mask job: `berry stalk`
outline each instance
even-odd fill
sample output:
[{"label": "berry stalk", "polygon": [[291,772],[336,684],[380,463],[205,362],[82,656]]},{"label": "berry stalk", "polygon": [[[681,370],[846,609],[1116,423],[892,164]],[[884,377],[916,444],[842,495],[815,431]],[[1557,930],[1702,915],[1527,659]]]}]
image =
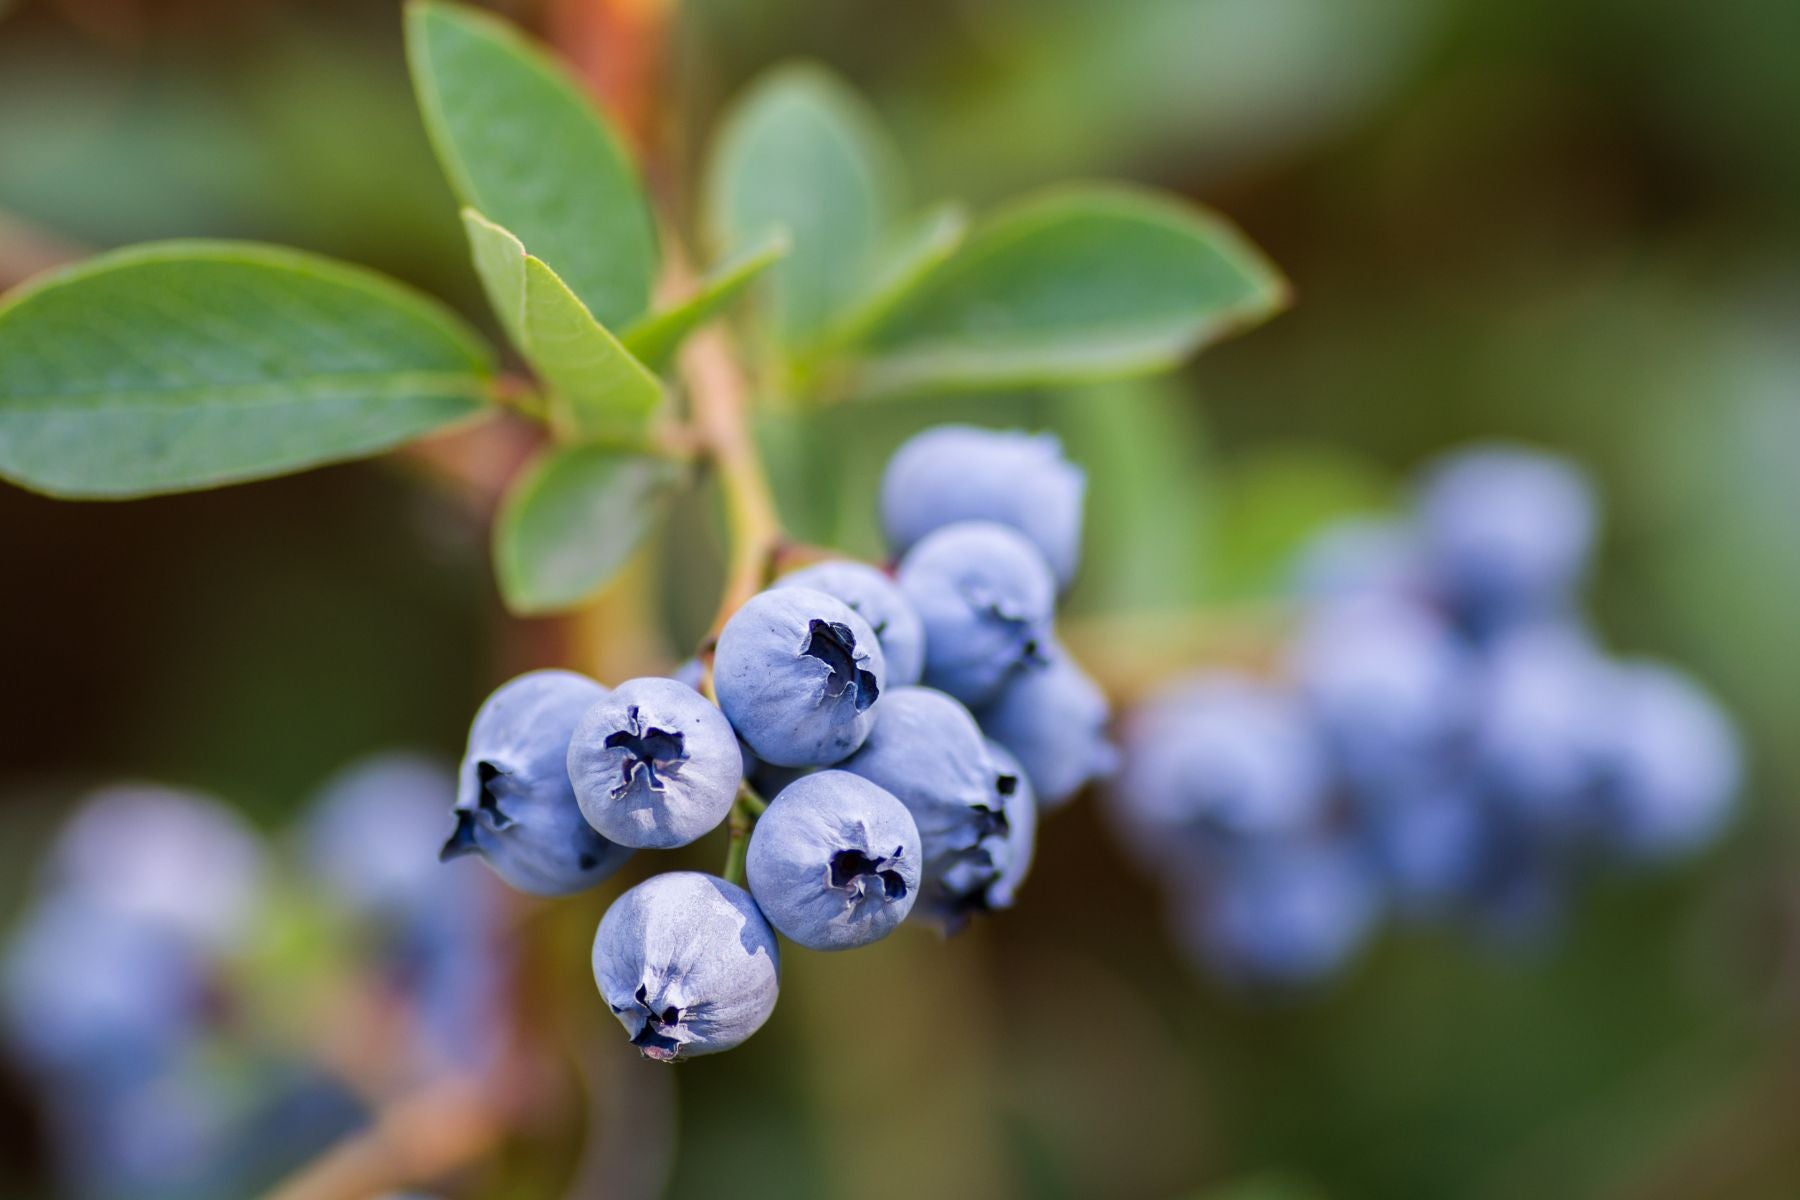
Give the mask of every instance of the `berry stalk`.
[{"label": "berry stalk", "polygon": [[774,500],[749,424],[749,387],[724,329],[715,327],[696,334],[684,349],[680,368],[688,388],[695,431],[719,477],[724,496],[731,547],[725,586],[709,638],[716,637],[730,615],[763,587],[783,536]]},{"label": "berry stalk", "polygon": [[499,1144],[506,1125],[480,1081],[460,1077],[415,1094],[384,1109],[372,1127],[349,1138],[304,1167],[270,1193],[271,1200],[345,1200],[350,1197],[374,1195],[442,1175],[481,1159]]},{"label": "berry stalk", "polygon": [[742,886],[745,881],[745,865],[749,838],[757,819],[767,809],[767,803],[747,783],[742,785],[727,822],[728,839],[725,863],[720,875],[727,881]]}]

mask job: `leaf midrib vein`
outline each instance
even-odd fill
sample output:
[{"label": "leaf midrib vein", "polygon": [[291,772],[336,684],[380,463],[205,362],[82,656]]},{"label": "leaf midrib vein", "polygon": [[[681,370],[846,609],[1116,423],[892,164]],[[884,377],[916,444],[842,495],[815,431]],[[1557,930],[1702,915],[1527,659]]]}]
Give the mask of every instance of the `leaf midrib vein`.
[{"label": "leaf midrib vein", "polygon": [[[67,404],[80,415],[158,407],[157,397],[190,396],[194,403],[186,409],[170,410],[171,414],[198,409],[274,407],[334,396],[341,399],[389,399],[428,392],[433,398],[444,396],[482,400],[486,394],[485,381],[478,376],[456,372],[378,372],[328,373],[249,383],[188,383],[164,386],[132,386],[37,392],[0,392],[0,414]],[[97,403],[111,398],[117,403]],[[349,393],[355,388],[362,396]]]}]

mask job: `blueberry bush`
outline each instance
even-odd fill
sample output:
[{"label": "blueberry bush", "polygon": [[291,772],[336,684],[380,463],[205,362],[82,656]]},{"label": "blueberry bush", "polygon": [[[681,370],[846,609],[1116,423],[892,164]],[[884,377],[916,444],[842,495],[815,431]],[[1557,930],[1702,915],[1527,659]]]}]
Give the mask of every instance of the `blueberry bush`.
[{"label": "blueberry bush", "polygon": [[[153,241],[39,275],[0,300],[0,477],[41,498],[100,501],[202,492],[400,450],[412,463],[480,453],[496,500],[487,559],[505,609],[571,634],[472,711],[461,766],[396,753],[351,764],[269,837],[205,796],[130,784],[92,794],[33,865],[0,982],[11,1055],[37,1088],[55,1173],[79,1196],[233,1197],[292,1173],[283,1200],[437,1183],[490,1158],[508,1195],[610,1187],[554,1147],[651,1137],[673,1106],[659,1067],[743,1046],[778,1013],[867,1066],[887,1028],[805,988],[837,963],[869,995],[915,988],[935,1027],[894,1042],[972,1058],[992,1049],[950,1028],[982,989],[965,947],[1024,895],[1131,948],[1142,936],[1204,977],[1158,1014],[1074,955],[1011,982],[1094,1017],[1099,1054],[1131,1062],[1247,1031],[1245,1078],[1292,1055],[1279,1017],[1354,985],[1379,929],[1445,931],[1497,970],[1556,958],[1581,891],[1695,858],[1729,827],[1750,760],[1727,706],[1683,670],[1606,650],[1585,594],[1603,543],[1596,488],[1583,466],[1518,444],[1480,444],[1438,459],[1404,499],[1313,462],[1267,492],[1190,487],[1188,399],[1145,382],[1286,308],[1289,285],[1226,220],[1173,193],[1117,183],[1062,184],[975,209],[916,198],[907,176],[979,173],[979,139],[1006,135],[1013,110],[971,97],[928,163],[904,162],[872,105],[820,66],[782,65],[744,87],[682,163],[593,102],[567,62],[489,14],[441,0],[412,0],[403,23],[413,89],[496,340],[458,316],[456,303],[339,259],[247,241]],[[1093,131],[1114,119],[1158,136],[1116,75],[1082,84],[1126,116],[1078,113],[1057,100],[1069,48],[1046,44],[1046,74],[1013,81],[1089,159],[1132,165]],[[1154,896],[1092,899],[1086,871],[1109,847],[1039,859],[1040,820],[1081,835],[1083,795]],[[1072,43],[1169,85],[1193,69],[1152,45],[1190,46],[1188,17],[1161,11],[1134,43],[1071,16]],[[610,1096],[584,1047],[610,1011],[633,1070]],[[566,1048],[598,1119],[572,1137],[552,1062]],[[941,933],[897,970],[868,948],[907,924]],[[658,592],[683,636],[672,655],[638,636]],[[838,1108],[887,1085],[815,1064]],[[1027,1191],[1075,1195],[1113,1177],[1092,1169]],[[1288,1142],[1262,1131],[1235,1162],[1280,1161]],[[1275,1175],[1219,1195],[1308,1196]],[[771,1087],[767,1113],[734,1115],[765,1138],[786,1111]],[[370,678],[371,694],[408,699],[431,684]],[[700,1171],[712,1193],[736,1182],[730,1154]],[[1043,150],[1027,137],[978,190]],[[632,1194],[656,1190],[659,1166],[649,1149]],[[864,1144],[838,1121],[838,1168]],[[1321,76],[1320,93],[1351,104],[1352,83]],[[1332,42],[1385,36],[1357,17]],[[436,645],[433,655],[486,663],[479,649]]]},{"label": "blueberry bush", "polygon": [[696,272],[677,223],[659,217],[620,135],[555,59],[495,18],[452,4],[420,0],[406,11],[407,54],[425,126],[461,208],[470,256],[497,321],[527,372],[501,372],[496,351],[438,302],[364,269],[273,246],[221,242],[163,242],[106,254],[20,288],[0,308],[0,473],[22,486],[67,499],[122,499],[230,484],[372,453],[507,409],[542,426],[545,446],[510,482],[494,527],[493,564],[506,603],[521,615],[565,611],[592,600],[652,535],[662,510],[703,476],[717,479],[726,531],[725,583],[712,630],[681,678],[632,678],[608,687],[571,670],[534,671],[501,686],[474,716],[443,859],[475,853],[518,890],[558,896],[600,884],[637,850],[671,850],[729,825],[722,874],[659,874],[616,900],[595,936],[594,974],[602,996],[645,1057],[673,1060],[737,1046],[770,1015],[779,978],[776,931],[811,949],[846,949],[880,939],[911,914],[949,930],[1010,903],[1031,862],[1038,804],[1058,805],[1111,765],[1106,702],[1054,636],[1055,604],[1079,566],[1084,480],[1053,438],[945,425],[900,450],[882,486],[881,507],[897,563],[892,573],[793,542],[783,531],[749,425],[755,404],[804,408],[887,395],[1098,380],[1161,371],[1284,305],[1284,281],[1224,220],[1173,197],[1107,183],[1052,188],[973,220],[959,204],[912,205],[901,165],[866,104],[818,67],[781,67],[751,86],[716,131],[694,204],[711,270]]}]

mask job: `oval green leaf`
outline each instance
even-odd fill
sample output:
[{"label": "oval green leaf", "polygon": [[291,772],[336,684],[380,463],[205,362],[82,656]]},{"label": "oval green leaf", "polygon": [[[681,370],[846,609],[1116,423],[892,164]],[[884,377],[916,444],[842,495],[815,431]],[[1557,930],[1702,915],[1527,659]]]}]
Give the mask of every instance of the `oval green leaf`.
[{"label": "oval green leaf", "polygon": [[379,451],[484,410],[492,368],[488,350],[452,313],[417,293],[371,272],[293,251],[242,243],[170,241],[104,255],[24,287],[0,305],[0,475],[32,489],[67,498],[129,497],[187,490],[269,476]]},{"label": "oval green leaf", "polygon": [[447,176],[462,200],[513,232],[564,279],[598,321],[622,329],[646,309],[657,264],[656,232],[643,190],[624,146],[577,84],[546,54],[497,18],[454,4],[414,0],[406,12],[408,58],[424,122]]},{"label": "oval green leaf", "polygon": [[705,224],[718,254],[738,254],[779,228],[792,237],[792,252],[773,271],[776,332],[789,348],[805,348],[861,291],[884,232],[897,208],[900,174],[897,161],[866,102],[828,71],[809,64],[781,67],[760,79],[726,116],[708,161],[705,189]]},{"label": "oval green leaf", "polygon": [[493,554],[500,590],[508,609],[520,615],[541,615],[575,607],[603,588],[625,564],[637,546],[654,526],[680,474],[672,463],[654,456],[593,446],[569,446],[549,448],[517,478],[503,503],[495,524]]},{"label": "oval green leaf", "polygon": [[879,393],[937,388],[1000,387],[1099,380],[1169,369],[1207,343],[1266,319],[1286,305],[1286,281],[1252,244],[1221,217],[1168,196],[1109,184],[1063,188],[1023,201],[987,223],[950,259],[926,277],[870,338],[870,359],[858,383],[861,391]]},{"label": "oval green leaf", "polygon": [[463,218],[475,265],[491,304],[514,343],[550,391],[552,424],[568,439],[639,439],[664,395],[660,381],[593,316],[564,281],[544,261],[528,253],[518,237],[471,209],[464,209]]}]

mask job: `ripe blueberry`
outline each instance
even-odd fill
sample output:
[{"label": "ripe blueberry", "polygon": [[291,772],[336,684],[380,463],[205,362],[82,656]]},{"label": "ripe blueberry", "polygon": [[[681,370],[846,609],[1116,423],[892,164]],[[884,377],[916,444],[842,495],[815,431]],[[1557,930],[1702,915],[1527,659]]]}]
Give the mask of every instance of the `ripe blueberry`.
[{"label": "ripe blueberry", "polygon": [[1022,765],[1005,746],[990,738],[986,742],[993,774],[995,792],[1006,820],[1006,828],[998,837],[989,839],[989,853],[998,868],[998,874],[988,883],[979,901],[983,911],[998,911],[1012,907],[1019,888],[1028,874],[1034,857],[1038,812],[1040,801]]},{"label": "ripe blueberry", "polygon": [[972,706],[987,702],[1013,674],[1046,666],[1052,649],[1055,582],[1037,547],[1012,528],[992,522],[971,520],[935,530],[916,543],[900,563],[898,577],[901,589],[919,615],[925,631],[925,682]]},{"label": "ripe blueberry", "polygon": [[1419,772],[1420,778],[1404,783],[1393,780],[1381,794],[1367,798],[1362,815],[1364,833],[1374,862],[1397,909],[1406,917],[1431,921],[1462,909],[1478,896],[1491,875],[1492,853],[1501,834],[1493,808],[1461,773],[1427,769]]},{"label": "ripe blueberry", "polygon": [[899,688],[885,696],[882,714],[864,746],[842,766],[893,794],[911,812],[922,841],[924,885],[935,903],[948,897],[945,888],[954,886],[958,895],[976,886],[962,875],[951,885],[949,876],[958,865],[973,862],[990,880],[997,870],[983,841],[1007,830],[1007,815],[995,788],[995,772],[979,727],[967,709],[947,695],[925,687]]},{"label": "ripe blueberry", "polygon": [[1063,457],[1060,443],[1053,435],[991,430],[961,425],[946,425],[924,431],[903,444],[890,460],[881,485],[881,513],[887,539],[894,552],[901,555],[933,531],[963,520],[996,521],[1019,531],[1035,544],[1063,587],[1073,580],[1079,562],[1085,481],[1082,471]]},{"label": "ripe blueberry", "polygon": [[1606,692],[1607,734],[1601,749],[1599,780],[1600,825],[1612,847],[1624,857],[1637,860],[1664,860],[1697,850],[1716,835],[1730,812],[1742,777],[1742,754],[1735,728],[1713,699],[1689,677],[1659,664],[1644,662],[1618,663]]},{"label": "ripe blueberry", "polygon": [[241,944],[253,927],[265,880],[265,854],[259,837],[237,814],[214,800],[191,793],[147,785],[123,785],[102,789],[89,798],[59,834],[45,867],[45,883],[54,889],[81,895],[106,909],[146,920],[170,930],[197,947],[220,951]]},{"label": "ripe blueberry", "polygon": [[1556,456],[1516,446],[1490,445],[1460,451],[1430,468],[1420,492],[1419,514],[1427,566],[1457,613],[1470,628],[1484,632],[1519,616],[1540,614],[1564,607],[1587,562],[1596,531],[1595,503],[1587,479],[1575,466]]},{"label": "ripe blueberry", "polygon": [[1289,666],[1339,763],[1354,784],[1370,786],[1424,758],[1443,753],[1467,728],[1474,680],[1465,648],[1449,627],[1430,610],[1397,598],[1365,596],[1324,607],[1313,615],[1289,653]]},{"label": "ripe blueberry", "polygon": [[1294,988],[1315,984],[1345,968],[1373,931],[1379,916],[1379,888],[1359,857],[1346,846],[1326,841],[1279,841],[1251,846],[1227,861],[1199,895],[1187,895],[1175,914],[1198,961],[1227,981],[1254,988]]},{"label": "ripe blueberry", "polygon": [[143,914],[120,910],[77,891],[53,891],[32,907],[11,934],[1,974],[8,1040],[14,1052],[29,1064],[56,1077],[107,1087],[132,1084],[157,1075],[202,1031],[208,960],[180,932]]},{"label": "ripe blueberry", "polygon": [[1325,755],[1307,715],[1291,697],[1247,676],[1218,671],[1187,680],[1162,692],[1134,711],[1126,724],[1120,778],[1107,795],[1127,843],[1153,864],[1171,863],[1228,850],[1246,841],[1299,835],[1322,819],[1328,797]]},{"label": "ripe blueberry", "polygon": [[589,824],[610,841],[637,848],[672,848],[690,843],[716,827],[727,815],[744,775],[737,737],[722,712],[697,691],[670,678],[646,677],[626,681],[587,710],[575,728],[567,752],[567,769],[581,812]]},{"label": "ripe blueberry", "polygon": [[457,789],[454,773],[438,762],[406,753],[387,753],[360,760],[331,778],[313,803],[303,827],[307,865],[332,899],[346,906],[358,919],[357,947],[366,954],[368,967],[385,979],[384,1000],[403,1005],[406,1046],[421,1073],[483,1068],[503,1054],[507,985],[497,881],[472,862],[448,871],[435,863],[433,840],[441,833],[444,810]]},{"label": "ripe blueberry", "polygon": [[841,600],[869,624],[882,648],[889,686],[912,686],[920,681],[924,659],[924,634],[920,619],[893,579],[879,569],[860,562],[838,560],[819,563],[788,574],[776,582],[775,587],[808,587]]},{"label": "ripe blueberry", "polygon": [[841,600],[808,587],[784,587],[762,592],[743,605],[722,630],[715,654],[715,690],[726,718],[761,760],[774,766],[817,766],[835,763],[858,749],[875,722],[878,702],[887,683],[883,650],[868,623]]},{"label": "ripe blueberry", "polygon": [[603,686],[572,671],[544,670],[526,673],[499,687],[484,703],[473,721],[459,774],[454,830],[439,855],[445,859],[478,852],[503,880],[519,890],[546,895],[566,894],[588,888],[609,876],[631,852],[599,835],[582,816],[567,770],[568,747],[575,728],[584,713],[607,694]]},{"label": "ripe blueberry", "polygon": [[1606,729],[1615,719],[1605,691],[1613,672],[1586,632],[1561,622],[1520,625],[1501,634],[1489,644],[1482,658],[1473,733],[1474,767],[1481,786],[1527,827],[1549,837],[1566,839],[1587,834],[1595,817],[1592,800]]},{"label": "ripe blueberry", "polygon": [[1570,902],[1572,888],[1566,859],[1514,821],[1498,820],[1491,825],[1483,850],[1482,868],[1474,894],[1465,902],[1466,916],[1473,930],[1487,941],[1503,946],[1531,948],[1554,936]]},{"label": "ripe blueberry", "polygon": [[837,950],[868,944],[889,934],[913,908],[920,886],[922,858],[918,828],[906,808],[883,788],[844,770],[826,770],[797,779],[777,795],[756,823],[748,849],[746,867],[749,889],[771,924],[788,938],[813,950]]},{"label": "ripe blueberry", "polygon": [[1091,780],[1110,774],[1119,759],[1105,732],[1111,709],[1099,688],[1059,646],[1047,651],[1048,663],[1042,668],[1015,673],[976,714],[983,729],[1018,758],[1042,806],[1053,809],[1067,802]]},{"label": "ripe blueberry", "polygon": [[329,778],[309,807],[303,828],[306,865],[334,900],[357,912],[397,914],[420,908],[433,908],[474,891],[482,878],[466,879],[438,867],[433,839],[440,836],[444,810],[454,799],[457,785],[454,772],[437,761],[405,753],[386,753],[360,760]]},{"label": "ripe blueberry", "polygon": [[756,1032],[771,1014],[778,994],[779,958],[774,932],[748,893],[723,879],[693,871],[658,874],[625,892],[608,909],[598,927],[591,959],[599,992],[644,1057],[666,1062],[734,1048]]}]

